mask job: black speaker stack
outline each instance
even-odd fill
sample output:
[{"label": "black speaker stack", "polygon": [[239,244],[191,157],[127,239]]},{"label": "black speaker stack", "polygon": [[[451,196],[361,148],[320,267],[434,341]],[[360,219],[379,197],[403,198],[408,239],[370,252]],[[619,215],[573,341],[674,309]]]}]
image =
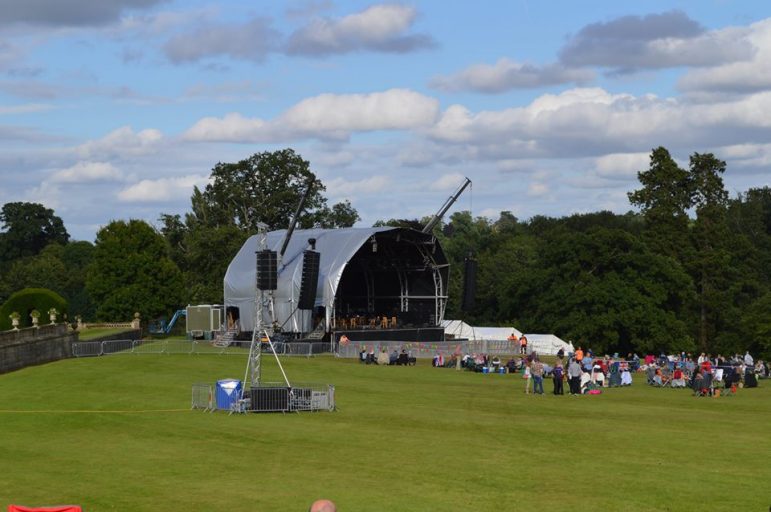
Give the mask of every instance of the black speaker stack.
[{"label": "black speaker stack", "polygon": [[302,270],[300,294],[298,304],[298,309],[305,310],[310,310],[314,308],[317,291],[318,283],[320,259],[320,253],[312,250],[306,250],[303,254],[303,266]]},{"label": "black speaker stack", "polygon": [[472,310],[474,306],[476,291],[476,281],[477,261],[470,255],[464,259],[464,274],[463,289],[461,305],[461,310],[468,312]]},{"label": "black speaker stack", "polygon": [[261,290],[277,290],[277,251],[265,250],[257,251],[257,288]]}]

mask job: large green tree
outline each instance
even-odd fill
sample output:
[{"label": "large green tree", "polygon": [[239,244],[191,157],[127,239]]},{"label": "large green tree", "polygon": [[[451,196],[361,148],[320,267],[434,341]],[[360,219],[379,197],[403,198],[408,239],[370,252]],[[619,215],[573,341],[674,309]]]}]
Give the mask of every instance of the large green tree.
[{"label": "large green tree", "polygon": [[298,220],[301,227],[325,226],[330,227],[349,227],[358,220],[358,215],[348,202],[338,203],[330,209],[322,193],[326,188],[310,169],[310,163],[288,147],[278,151],[257,153],[236,163],[218,163],[212,170],[209,183],[202,191],[195,187],[192,199],[192,219],[188,219],[188,227],[191,220],[210,226],[234,225],[251,234],[256,233],[259,223],[264,223],[271,229],[282,229],[288,225],[301,197],[310,186],[310,191]]},{"label": "large green tree", "polygon": [[66,244],[69,239],[69,236],[60,217],[56,216],[52,210],[37,203],[14,202],[5,204],[0,211],[0,224],[3,230],[0,234],[0,262],[8,262],[23,257],[33,256],[41,252],[43,248],[52,243]]},{"label": "large green tree", "polygon": [[230,262],[248,237],[256,233],[260,224],[265,224],[270,229],[282,229],[287,227],[303,194],[310,185],[310,192],[298,220],[299,228],[321,227],[326,228],[349,227],[359,220],[358,213],[348,200],[329,206],[322,193],[326,188],[310,169],[310,164],[290,148],[276,151],[258,153],[236,163],[218,163],[212,170],[209,184],[202,190],[194,188],[191,198],[191,211],[184,216],[164,214],[160,217],[160,230],[169,245],[170,256],[183,272],[186,285],[187,301],[196,302],[221,302],[224,275]]},{"label": "large green tree", "polygon": [[169,314],[184,305],[184,286],[182,274],[176,265],[169,257],[168,245],[163,238],[152,226],[141,220],[113,221],[98,232],[86,283],[87,289],[96,306],[97,319],[108,321],[125,321],[131,318],[134,312],[138,312],[146,318],[155,318]]},{"label": "large green tree", "polygon": [[731,303],[731,284],[739,277],[730,266],[731,255],[729,249],[733,235],[728,231],[727,218],[728,194],[724,187],[722,176],[726,168],[726,163],[718,159],[711,153],[705,154],[694,153],[690,158],[689,174],[691,206],[694,210],[696,217],[690,229],[690,234],[694,250],[686,262],[695,283],[697,292],[698,326],[698,342],[702,350],[709,350],[708,342],[723,334],[722,327],[728,327],[724,313],[726,305]]},{"label": "large green tree", "polygon": [[627,194],[632,205],[639,207],[649,229],[646,233],[649,244],[656,252],[681,260],[683,254],[688,252],[688,227],[689,221],[688,212],[692,204],[692,182],[688,172],[677,165],[667,149],[659,147],[651,151],[649,168],[638,173],[641,188]]}]

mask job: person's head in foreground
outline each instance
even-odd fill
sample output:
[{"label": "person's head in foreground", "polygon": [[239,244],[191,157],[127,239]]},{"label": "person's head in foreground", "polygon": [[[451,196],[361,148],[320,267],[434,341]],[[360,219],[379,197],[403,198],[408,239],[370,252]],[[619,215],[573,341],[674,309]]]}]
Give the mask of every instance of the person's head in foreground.
[{"label": "person's head in foreground", "polygon": [[314,502],[309,509],[309,512],[336,512],[337,510],[335,505],[332,501],[325,499],[321,499]]}]

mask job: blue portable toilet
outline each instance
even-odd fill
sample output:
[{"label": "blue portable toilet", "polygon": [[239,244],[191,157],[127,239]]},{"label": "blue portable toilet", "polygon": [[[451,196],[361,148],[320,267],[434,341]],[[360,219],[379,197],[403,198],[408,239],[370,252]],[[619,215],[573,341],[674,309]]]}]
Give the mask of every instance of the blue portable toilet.
[{"label": "blue portable toilet", "polygon": [[230,410],[234,404],[238,401],[241,396],[242,388],[242,384],[240,380],[232,379],[223,379],[216,382],[215,397],[217,409]]}]

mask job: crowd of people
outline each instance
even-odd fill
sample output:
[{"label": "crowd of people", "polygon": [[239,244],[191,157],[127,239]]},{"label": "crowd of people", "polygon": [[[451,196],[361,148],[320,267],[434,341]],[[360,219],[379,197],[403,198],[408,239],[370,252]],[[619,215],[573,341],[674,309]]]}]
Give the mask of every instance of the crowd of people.
[{"label": "crowd of people", "polygon": [[[570,395],[596,394],[601,393],[603,388],[628,386],[632,384],[633,374],[638,373],[650,385],[659,387],[690,388],[698,395],[714,395],[719,388],[735,390],[739,387],[753,387],[757,385],[757,379],[770,377],[769,366],[762,360],[755,360],[748,352],[727,357],[702,353],[695,357],[689,353],[649,355],[642,357],[630,352],[625,358],[616,353],[612,355],[595,356],[590,348],[585,351],[580,346],[574,351],[566,354],[563,349],[557,353],[553,365],[542,361],[537,352],[522,353],[522,347],[527,348],[527,340],[523,345],[518,337],[515,345],[520,353],[510,357],[504,362],[499,356],[480,353],[464,354],[457,351],[446,356],[441,352],[437,352],[432,359],[432,366],[442,368],[455,368],[478,372],[518,374],[524,381],[525,393],[544,394],[544,380],[549,379],[553,381],[552,392],[556,395],[565,394],[565,387]],[[388,365],[415,365],[417,360],[404,349],[389,352],[385,348],[376,353],[373,345],[368,352],[364,347],[359,353],[359,361],[365,364]]]},{"label": "crowd of people", "polygon": [[534,351],[526,355],[512,356],[505,363],[497,356],[490,357],[486,354],[454,354],[447,359],[439,352],[433,357],[432,365],[436,367],[462,368],[477,372],[519,374],[525,382],[525,393],[544,394],[543,381],[548,378],[552,378],[554,395],[563,395],[566,381],[570,395],[595,394],[601,393],[602,388],[628,386],[632,384],[632,374],[637,373],[645,376],[647,383],[654,386],[692,389],[697,395],[713,395],[716,388],[755,387],[758,378],[769,378],[769,367],[762,359],[756,362],[748,352],[743,356],[737,354],[727,359],[721,355],[714,357],[703,353],[695,358],[688,353],[655,356],[650,354],[641,359],[636,353],[621,359],[617,353],[596,358],[591,349],[585,351],[579,346],[574,353],[565,354],[563,350],[558,351],[553,365],[546,364]]},{"label": "crowd of people", "polygon": [[721,388],[735,391],[737,387],[756,387],[758,378],[767,378],[769,374],[769,366],[762,360],[755,361],[748,351],[743,356],[739,353],[729,357],[724,357],[719,354],[714,357],[709,354],[702,353],[696,357],[689,353],[682,353],[675,355],[668,355],[662,354],[658,357],[649,354],[643,359],[640,369],[645,372],[648,384],[660,387],[691,388],[695,394],[703,396],[719,394]]}]

